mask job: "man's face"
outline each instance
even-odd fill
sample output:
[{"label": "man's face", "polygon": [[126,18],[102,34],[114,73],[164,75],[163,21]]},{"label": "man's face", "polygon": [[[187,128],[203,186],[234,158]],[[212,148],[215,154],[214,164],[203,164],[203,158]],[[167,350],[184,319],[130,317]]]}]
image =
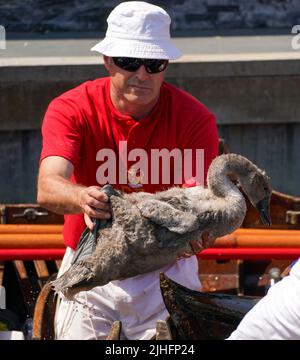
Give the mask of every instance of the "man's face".
[{"label": "man's face", "polygon": [[104,55],[104,60],[105,66],[111,77],[111,84],[112,90],[118,99],[125,100],[133,105],[146,105],[151,103],[155,103],[159,96],[162,83],[164,79],[165,71],[153,74],[147,73],[143,65],[137,70],[134,72],[130,72],[122,69],[114,64],[113,59]]}]

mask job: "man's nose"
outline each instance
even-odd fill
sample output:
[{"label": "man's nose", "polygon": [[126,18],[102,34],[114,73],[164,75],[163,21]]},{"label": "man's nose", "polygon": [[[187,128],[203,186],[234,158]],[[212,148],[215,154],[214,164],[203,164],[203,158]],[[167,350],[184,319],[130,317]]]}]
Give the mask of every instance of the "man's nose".
[{"label": "man's nose", "polygon": [[146,80],[149,76],[149,75],[146,70],[144,65],[141,65],[137,71],[135,73],[136,78],[137,78],[141,81],[142,81]]}]

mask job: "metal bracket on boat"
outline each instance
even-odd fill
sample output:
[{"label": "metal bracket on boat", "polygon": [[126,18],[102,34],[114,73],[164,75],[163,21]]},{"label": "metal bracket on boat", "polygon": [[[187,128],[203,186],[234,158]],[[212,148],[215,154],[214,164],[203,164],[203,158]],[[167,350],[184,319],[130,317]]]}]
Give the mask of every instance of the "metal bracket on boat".
[{"label": "metal bracket on boat", "polygon": [[48,212],[43,212],[36,210],[38,209],[31,208],[27,208],[29,209],[25,209],[24,212],[16,214],[13,214],[13,218],[24,218],[28,221],[36,220],[39,217],[47,216],[49,215]]},{"label": "metal bracket on boat", "polygon": [[300,211],[289,210],[287,211],[286,212],[286,223],[294,225],[299,225],[300,223]]}]

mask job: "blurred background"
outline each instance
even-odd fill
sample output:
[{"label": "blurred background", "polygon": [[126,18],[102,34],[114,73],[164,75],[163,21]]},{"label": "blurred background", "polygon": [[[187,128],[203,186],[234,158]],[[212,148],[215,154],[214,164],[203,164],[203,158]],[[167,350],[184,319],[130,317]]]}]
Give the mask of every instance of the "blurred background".
[{"label": "blurred background", "polygon": [[[172,18],[172,33],[174,41],[184,54],[182,58],[170,64],[167,74],[167,80],[194,95],[216,115],[220,137],[224,138],[231,151],[245,155],[267,171],[276,190],[300,196],[298,181],[300,177],[300,154],[298,142],[300,131],[300,51],[297,47],[297,29],[291,29],[300,22],[300,2],[295,0],[172,0],[148,2],[164,7]],[[90,52],[90,48],[104,36],[106,29],[106,19],[111,10],[121,1],[88,0],[84,1],[59,0],[0,0],[0,22],[2,34],[6,39],[5,48],[0,48],[0,203],[36,203],[36,181],[41,143],[40,129],[44,113],[50,100],[65,91],[85,81],[106,75],[100,54]]]}]

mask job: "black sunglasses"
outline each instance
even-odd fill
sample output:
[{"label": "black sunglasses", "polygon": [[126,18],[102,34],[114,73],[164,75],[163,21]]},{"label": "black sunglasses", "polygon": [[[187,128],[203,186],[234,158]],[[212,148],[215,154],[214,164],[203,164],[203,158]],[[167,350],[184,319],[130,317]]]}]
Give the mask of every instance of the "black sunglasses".
[{"label": "black sunglasses", "polygon": [[161,72],[165,70],[168,64],[168,60],[160,59],[142,59],[138,58],[120,57],[112,57],[113,61],[115,65],[122,69],[130,72],[134,72],[138,70],[140,66],[144,65],[146,72],[152,74]]}]

